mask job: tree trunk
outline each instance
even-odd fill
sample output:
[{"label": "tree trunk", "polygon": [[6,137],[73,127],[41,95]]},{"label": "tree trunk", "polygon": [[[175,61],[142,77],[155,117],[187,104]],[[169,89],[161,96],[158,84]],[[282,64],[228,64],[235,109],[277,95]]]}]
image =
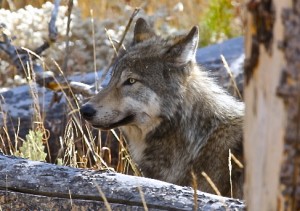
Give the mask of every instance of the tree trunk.
[{"label": "tree trunk", "polygon": [[[98,210],[103,209],[142,210],[146,207],[152,210],[191,210],[195,208],[199,210],[245,210],[245,205],[241,201],[234,199],[226,198],[204,193],[199,191],[195,194],[193,189],[188,187],[182,187],[168,183],[151,179],[126,175],[110,172],[105,172],[80,169],[27,160],[21,158],[6,156],[0,154],[0,193],[0,205],[2,210],[18,210],[22,209],[37,210]],[[195,206],[195,199],[197,202]]]},{"label": "tree trunk", "polygon": [[256,1],[252,0],[247,2],[248,15],[247,30],[245,44],[246,51],[245,70],[245,84],[244,93],[246,106],[245,127],[245,142],[244,146],[246,166],[245,198],[249,210],[300,210],[300,88],[300,60],[299,56],[300,48],[300,0],[264,0]]}]

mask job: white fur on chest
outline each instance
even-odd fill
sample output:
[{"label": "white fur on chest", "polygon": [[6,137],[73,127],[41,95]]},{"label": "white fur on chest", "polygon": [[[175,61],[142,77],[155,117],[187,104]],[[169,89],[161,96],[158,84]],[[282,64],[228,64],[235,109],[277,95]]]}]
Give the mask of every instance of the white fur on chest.
[{"label": "white fur on chest", "polygon": [[128,140],[127,139],[129,151],[131,156],[134,161],[134,162],[138,163],[143,159],[143,155],[144,151],[146,148],[146,144],[143,136],[142,135],[141,131],[137,128],[133,126],[127,126],[121,128]]}]

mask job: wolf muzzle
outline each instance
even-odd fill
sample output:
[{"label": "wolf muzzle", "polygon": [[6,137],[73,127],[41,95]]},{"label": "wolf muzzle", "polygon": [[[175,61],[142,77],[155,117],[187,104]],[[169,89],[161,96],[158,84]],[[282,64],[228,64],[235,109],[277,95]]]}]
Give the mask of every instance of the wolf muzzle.
[{"label": "wolf muzzle", "polygon": [[89,104],[87,104],[83,105],[80,109],[80,112],[84,119],[88,120],[92,120],[92,119],[95,115],[97,111],[93,108],[93,106]]}]

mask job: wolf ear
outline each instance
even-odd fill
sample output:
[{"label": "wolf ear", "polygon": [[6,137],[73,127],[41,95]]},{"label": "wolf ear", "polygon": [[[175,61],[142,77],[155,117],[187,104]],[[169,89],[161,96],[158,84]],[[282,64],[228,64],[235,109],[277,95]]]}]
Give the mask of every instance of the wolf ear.
[{"label": "wolf ear", "polygon": [[134,36],[133,43],[135,44],[149,39],[157,35],[155,33],[152,29],[143,18],[139,18],[136,22],[136,24],[134,30]]},{"label": "wolf ear", "polygon": [[199,36],[199,30],[197,26],[194,26],[187,35],[182,38],[177,42],[167,51],[166,56],[167,58],[172,60],[173,61],[175,60],[176,63],[183,64],[187,63],[191,61],[195,61],[196,49],[197,51]]}]

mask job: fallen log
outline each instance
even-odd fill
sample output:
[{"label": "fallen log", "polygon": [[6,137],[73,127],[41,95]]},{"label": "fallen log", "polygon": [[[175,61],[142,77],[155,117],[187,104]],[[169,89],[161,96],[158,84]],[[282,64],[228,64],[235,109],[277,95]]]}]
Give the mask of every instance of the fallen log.
[{"label": "fallen log", "polygon": [[106,171],[98,171],[74,168],[29,160],[0,154],[0,195],[0,206],[2,210],[20,210],[24,209],[35,210],[99,210],[101,209],[144,210],[146,206],[149,210],[191,210],[195,209],[200,210],[245,210],[245,205],[241,200],[222,197],[197,191],[196,194],[192,188],[188,187],[183,187],[160,181],[146,178],[132,176]]}]

